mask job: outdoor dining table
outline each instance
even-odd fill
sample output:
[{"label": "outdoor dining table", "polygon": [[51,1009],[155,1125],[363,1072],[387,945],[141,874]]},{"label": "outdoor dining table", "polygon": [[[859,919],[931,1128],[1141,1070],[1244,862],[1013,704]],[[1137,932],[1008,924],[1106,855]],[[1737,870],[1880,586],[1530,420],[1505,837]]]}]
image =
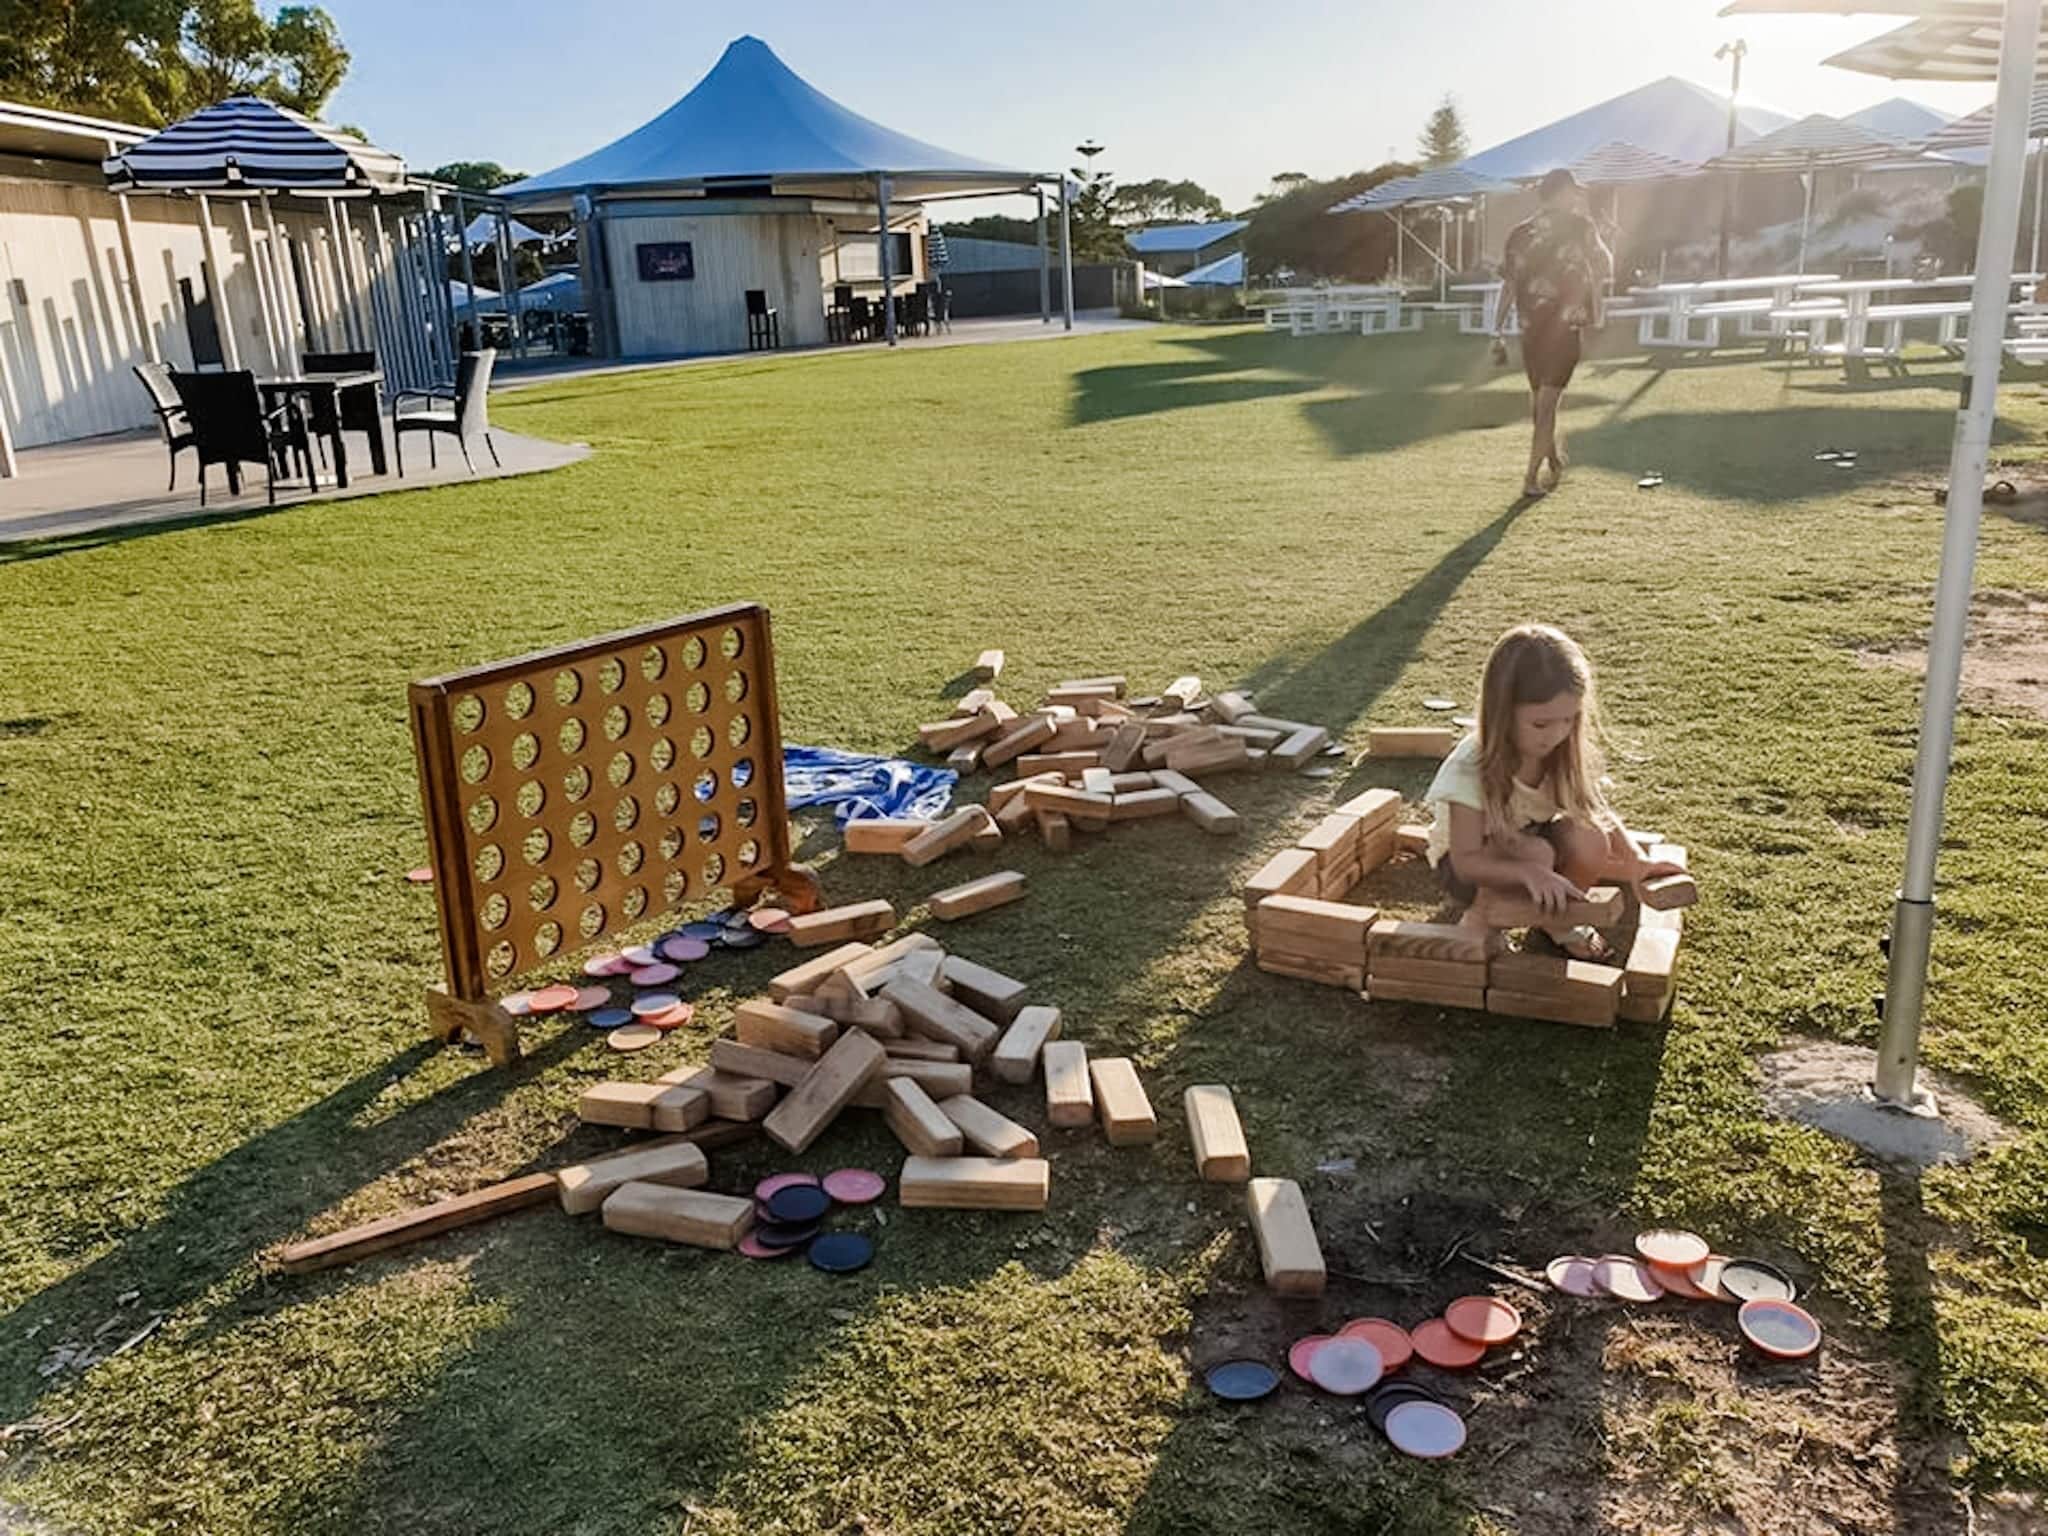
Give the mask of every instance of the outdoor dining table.
[{"label": "outdoor dining table", "polygon": [[1638,316],[1638,343],[1646,348],[1711,351],[1723,345],[1722,321],[1735,320],[1738,339],[1745,342],[1782,343],[1790,326],[1773,313],[1786,307],[1810,284],[1833,280],[1836,274],[1815,274],[1783,274],[1743,278],[1661,283],[1634,287],[1629,312]]},{"label": "outdoor dining table", "polygon": [[[1934,278],[1818,279],[1800,285],[1792,310],[1804,310],[1811,329],[1808,355],[1853,363],[1894,360],[1903,352],[1905,325],[1915,321],[1936,321],[1936,343],[1954,352],[1960,349],[1965,339],[1965,323],[1973,308],[1967,292],[1974,286],[1974,276],[1964,274]],[[2015,274],[2014,284],[2030,290],[2039,279],[2033,274]],[[1965,297],[1953,300],[1918,297],[1959,290]],[[1838,342],[1828,340],[1830,328],[1839,323],[1843,338]],[[1908,296],[1888,303],[1878,303],[1880,294]],[[1873,327],[1881,327],[1881,340],[1872,341]],[[1818,308],[1825,302],[1840,306],[1835,309]]]},{"label": "outdoor dining table", "polygon": [[[346,394],[364,389],[371,392],[371,418],[379,420],[381,429],[368,433],[373,474],[387,474],[387,452],[374,398],[384,376],[379,369],[332,372],[302,372],[274,376],[257,381],[268,408],[277,399],[290,397],[304,404],[310,421],[322,424],[330,447],[336,487],[345,488],[349,485],[345,436],[342,425],[342,405]],[[318,467],[312,467],[310,489],[319,487]]]}]

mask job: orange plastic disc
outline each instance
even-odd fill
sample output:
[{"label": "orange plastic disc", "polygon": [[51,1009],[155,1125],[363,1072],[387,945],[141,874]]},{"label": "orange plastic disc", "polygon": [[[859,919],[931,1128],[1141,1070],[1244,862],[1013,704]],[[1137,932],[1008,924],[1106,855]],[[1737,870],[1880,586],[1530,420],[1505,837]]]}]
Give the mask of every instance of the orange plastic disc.
[{"label": "orange plastic disc", "polygon": [[1658,1229],[1640,1233],[1635,1240],[1636,1250],[1646,1261],[1683,1269],[1706,1258],[1710,1251],[1707,1242],[1692,1232],[1674,1229]]},{"label": "orange plastic disc", "polygon": [[1687,1270],[1688,1278],[1711,1299],[1732,1304],[1736,1301],[1720,1286],[1721,1273],[1729,1261],[1727,1255],[1711,1254]]},{"label": "orange plastic disc", "polygon": [[572,1006],[577,1000],[578,992],[576,988],[563,984],[557,984],[540,989],[532,993],[529,1001],[532,1013],[545,1013],[557,1011]]},{"label": "orange plastic disc", "polygon": [[685,1002],[659,1013],[642,1017],[637,1021],[658,1030],[664,1031],[688,1025],[694,1015],[694,1006]]},{"label": "orange plastic disc", "polygon": [[1459,1298],[1445,1309],[1444,1320],[1450,1331],[1463,1339],[1484,1346],[1492,1346],[1510,1341],[1520,1330],[1522,1322],[1519,1312],[1510,1304],[1493,1296],[1476,1295]]},{"label": "orange plastic disc", "polygon": [[624,1052],[636,1051],[650,1046],[662,1038],[662,1030],[643,1024],[635,1024],[621,1027],[610,1032],[607,1037],[607,1042],[613,1049]]},{"label": "orange plastic disc", "polygon": [[1413,1355],[1414,1347],[1408,1332],[1389,1320],[1374,1317],[1351,1320],[1339,1330],[1339,1337],[1361,1338],[1374,1345],[1380,1352],[1385,1372],[1391,1374],[1401,1369]]},{"label": "orange plastic disc", "polygon": [[1476,1363],[1485,1355],[1485,1346],[1459,1337],[1442,1318],[1432,1318],[1409,1332],[1414,1354],[1429,1364],[1444,1369],[1465,1369]]},{"label": "orange plastic disc", "polygon": [[1667,1292],[1690,1299],[1715,1300],[1717,1295],[1704,1289],[1694,1282],[1688,1269],[1670,1265],[1651,1260],[1646,1266],[1653,1279]]},{"label": "orange plastic disc", "polygon": [[1637,1303],[1653,1302],[1663,1297],[1664,1291],[1646,1263],[1628,1255],[1607,1255],[1595,1262],[1593,1276],[1601,1291],[1614,1298]]}]

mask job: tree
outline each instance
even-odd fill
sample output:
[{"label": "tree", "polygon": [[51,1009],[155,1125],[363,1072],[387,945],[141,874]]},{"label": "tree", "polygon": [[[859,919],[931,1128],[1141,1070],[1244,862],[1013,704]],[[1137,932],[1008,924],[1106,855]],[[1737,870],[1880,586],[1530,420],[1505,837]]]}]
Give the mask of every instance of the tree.
[{"label": "tree", "polygon": [[443,164],[426,173],[426,179],[448,183],[467,191],[487,192],[525,178],[527,173],[506,170],[499,163],[491,161],[457,161]]},{"label": "tree", "polygon": [[1447,94],[1427,120],[1418,144],[1419,156],[1422,166],[1430,168],[1451,165],[1466,158],[1469,151],[1469,142],[1455,98]]},{"label": "tree", "polygon": [[321,7],[297,5],[282,7],[271,29],[270,50],[279,68],[268,93],[277,101],[309,116],[316,116],[342,83],[352,59],[332,18]]},{"label": "tree", "polygon": [[1337,203],[1392,178],[1413,173],[1414,166],[1396,162],[1328,181],[1299,180],[1287,192],[1269,195],[1249,212],[1245,241],[1250,270],[1262,276],[1288,271],[1299,278],[1374,280],[1393,264],[1395,230],[1389,221],[1374,214],[1332,215],[1328,210]]},{"label": "tree", "polygon": [[[1069,173],[1080,189],[1073,198],[1070,213],[1071,250],[1075,262],[1127,260],[1130,253],[1123,234],[1116,224],[1114,214],[1115,183],[1109,173],[1075,168]],[[1057,235],[1048,235],[1056,246]]]},{"label": "tree", "polygon": [[937,226],[948,238],[981,239],[1034,245],[1037,239],[1035,219],[998,215],[984,215],[972,219],[943,223]]},{"label": "tree", "polygon": [[1119,222],[1140,225],[1158,222],[1183,222],[1221,218],[1225,211],[1220,200],[1192,180],[1175,181],[1153,179],[1123,184],[1115,189],[1112,201],[1114,213]]}]

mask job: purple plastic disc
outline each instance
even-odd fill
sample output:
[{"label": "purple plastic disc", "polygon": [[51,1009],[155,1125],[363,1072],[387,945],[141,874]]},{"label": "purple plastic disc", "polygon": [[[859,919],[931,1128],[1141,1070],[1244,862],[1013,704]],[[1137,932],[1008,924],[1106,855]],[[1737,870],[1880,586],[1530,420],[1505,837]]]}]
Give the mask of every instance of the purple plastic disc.
[{"label": "purple plastic disc", "polygon": [[631,1006],[632,1011],[636,1017],[645,1017],[650,1015],[666,1013],[677,1006],[681,1000],[674,993],[646,993],[638,997]]},{"label": "purple plastic disc", "polygon": [[815,1185],[820,1182],[816,1176],[800,1172],[789,1172],[764,1177],[755,1186],[753,1194],[757,1202],[765,1203],[780,1189],[802,1184]]},{"label": "purple plastic disc", "polygon": [[793,1247],[772,1247],[761,1243],[755,1233],[751,1230],[742,1237],[737,1245],[737,1251],[751,1259],[779,1259],[791,1256],[798,1250]]},{"label": "purple plastic disc", "polygon": [[1328,1340],[1316,1348],[1308,1363],[1308,1375],[1315,1385],[1335,1395],[1351,1396],[1363,1393],[1378,1383],[1383,1374],[1383,1363],[1379,1351],[1373,1345],[1361,1338],[1337,1336]]},{"label": "purple plastic disc", "polygon": [[1386,1415],[1384,1430],[1389,1441],[1404,1453],[1423,1459],[1441,1459],[1454,1455],[1466,1442],[1466,1428],[1462,1418],[1443,1403],[1418,1399],[1397,1404]]},{"label": "purple plastic disc", "polygon": [[709,954],[710,946],[701,939],[684,935],[667,938],[660,946],[661,955],[669,962],[688,963],[702,960]]},{"label": "purple plastic disc", "polygon": [[887,1191],[887,1181],[880,1175],[870,1170],[858,1168],[845,1168],[830,1173],[823,1179],[823,1188],[832,1199],[843,1204],[855,1205],[869,1203],[881,1197]]}]

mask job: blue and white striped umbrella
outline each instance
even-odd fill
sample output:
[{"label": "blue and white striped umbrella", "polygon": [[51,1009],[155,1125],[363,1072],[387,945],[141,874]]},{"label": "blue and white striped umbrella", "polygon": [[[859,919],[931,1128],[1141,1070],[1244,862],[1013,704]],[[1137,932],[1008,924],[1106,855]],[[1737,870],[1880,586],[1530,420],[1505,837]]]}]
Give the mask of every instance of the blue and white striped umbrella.
[{"label": "blue and white striped umbrella", "polygon": [[227,99],[178,122],[107,158],[102,165],[114,191],[295,191],[333,195],[399,191],[405,183],[404,160],[357,137],[267,100],[245,95]]}]

